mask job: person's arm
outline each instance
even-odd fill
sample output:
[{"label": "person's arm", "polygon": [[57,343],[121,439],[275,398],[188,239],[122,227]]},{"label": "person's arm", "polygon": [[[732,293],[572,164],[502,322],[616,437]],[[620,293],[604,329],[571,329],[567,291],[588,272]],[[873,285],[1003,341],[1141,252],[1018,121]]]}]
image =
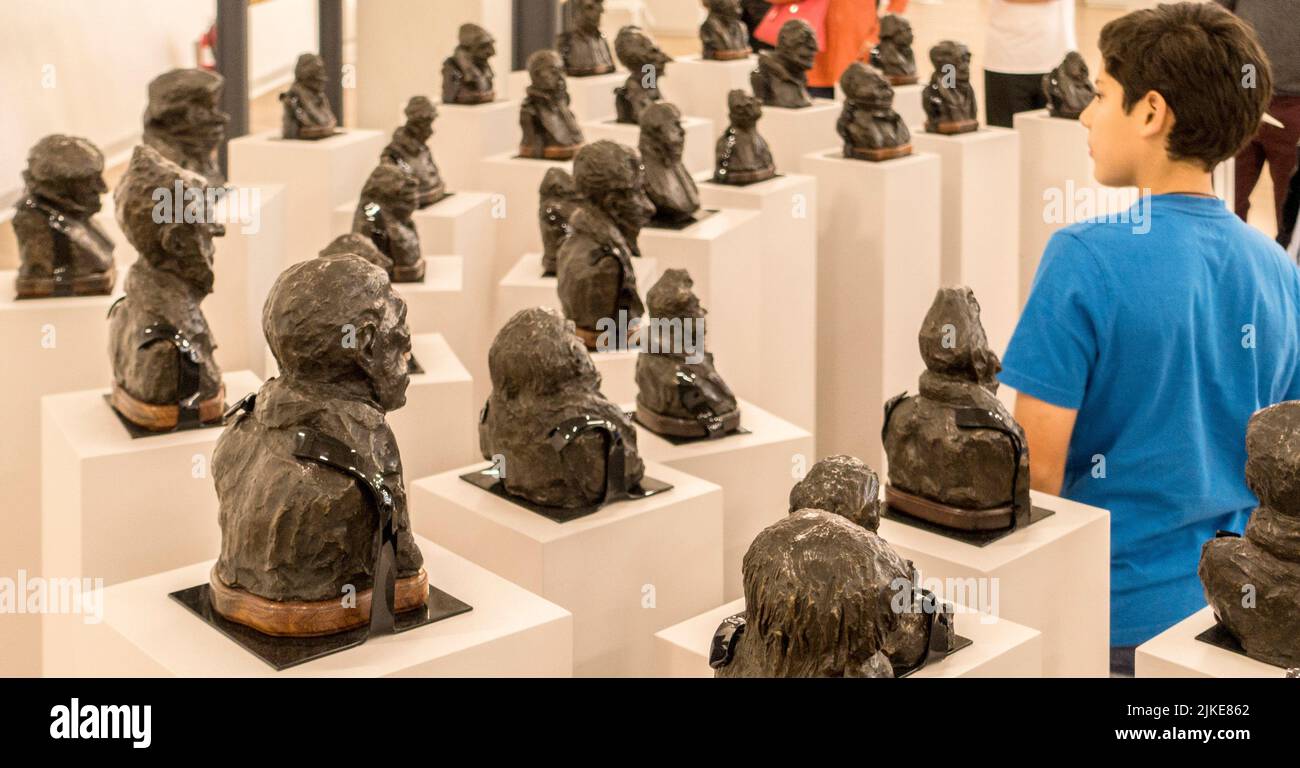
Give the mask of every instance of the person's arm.
[{"label": "person's arm", "polygon": [[1031,489],[1059,496],[1062,487],[1069,444],[1078,410],[1053,405],[1022,392],[1017,392],[1015,408],[1015,418],[1024,431],[1029,448]]}]

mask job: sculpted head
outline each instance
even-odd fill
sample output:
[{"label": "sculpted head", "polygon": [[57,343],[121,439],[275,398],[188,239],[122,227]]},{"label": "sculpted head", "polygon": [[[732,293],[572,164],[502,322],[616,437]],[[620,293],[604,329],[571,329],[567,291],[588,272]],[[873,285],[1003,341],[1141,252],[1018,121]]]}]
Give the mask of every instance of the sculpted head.
[{"label": "sculpted head", "polygon": [[312,91],[323,92],[325,88],[327,79],[324,60],[321,56],[311,53],[304,53],[299,56],[294,71],[295,81],[301,83]]},{"label": "sculpted head", "polygon": [[425,96],[419,95],[410,98],[404,111],[406,119],[406,128],[414,137],[421,141],[427,141],[434,133],[433,125],[438,115],[437,109],[433,102]]},{"label": "sculpted head", "polygon": [[762,101],[745,90],[734,89],[729,92],[728,99],[729,121],[738,128],[749,128],[755,126],[762,114]]},{"label": "sculpted head", "polygon": [[601,140],[584,146],[577,154],[574,161],[574,178],[578,192],[617,222],[625,230],[638,230],[647,223],[656,210],[645,190],[645,172],[638,153],[631,148],[608,140]]},{"label": "sculpted head", "polygon": [[846,455],[836,455],[818,461],[801,481],[792,488],[789,497],[789,510],[793,513],[803,509],[819,509],[841,516],[870,531],[876,531],[879,526],[880,505],[879,494],[880,484],[877,475],[862,460]]},{"label": "sculpted head", "polygon": [[213,149],[223,140],[229,116],[219,108],[224,82],[223,76],[207,70],[190,68],[172,70],[156,77],[148,86],[148,104],[145,115],[146,128],[185,137]]},{"label": "sculpted head", "polygon": [[944,76],[951,72],[955,77],[957,83],[962,84],[968,83],[970,79],[970,73],[971,55],[968,47],[955,41],[945,40],[932,47],[930,51],[930,59],[937,75]]},{"label": "sculpted head", "polygon": [[866,107],[878,109],[891,107],[895,91],[881,72],[861,62],[853,62],[845,70],[840,79],[840,84],[847,100]]},{"label": "sculpted head", "polygon": [[1259,410],[1248,421],[1246,436],[1247,463],[1245,468],[1247,484],[1263,506],[1290,517],[1300,517],[1300,401],[1288,401]]},{"label": "sculpted head", "polygon": [[899,46],[910,46],[913,42],[913,30],[907,19],[900,15],[894,14],[887,14],[880,18],[880,37],[882,41],[886,41]]},{"label": "sculpted head", "polygon": [[980,318],[980,308],[972,290],[966,287],[940,288],[923,322],[919,335],[921,356],[930,372],[981,383],[987,386],[996,384],[996,374],[1001,368],[999,359],[989,346]]},{"label": "sculpted head", "polygon": [[75,215],[89,216],[101,210],[101,195],[108,190],[103,175],[104,157],[97,147],[84,138],[56,134],[44,137],[30,149],[22,178],[29,192],[52,202],[62,211]]},{"label": "sculpted head", "polygon": [[662,75],[665,65],[672,60],[639,26],[626,26],[621,28],[615,40],[615,52],[620,62],[632,73],[644,75],[652,69],[658,75]]},{"label": "sculpted head", "polygon": [[792,19],[784,24],[778,34],[777,49],[778,55],[794,64],[802,71],[812,67],[818,50],[818,43],[815,31],[809,23],[801,19]]},{"label": "sculpted head", "polygon": [[704,0],[704,5],[709,12],[718,16],[728,19],[740,19],[742,12],[741,0]]},{"label": "sculpted head", "polygon": [[585,347],[572,331],[571,323],[555,310],[538,307],[519,311],[501,328],[490,347],[488,361],[494,396],[514,399],[522,395],[545,396],[575,386],[594,390],[599,388],[600,377]]},{"label": "sculpted head", "polygon": [[563,61],[556,51],[548,49],[542,49],[530,55],[526,64],[532,86],[546,93],[559,93],[566,91],[566,84]]},{"label": "sculpted head", "polygon": [[332,242],[319,252],[318,256],[322,258],[347,254],[359,256],[368,262],[383,269],[387,273],[391,273],[393,261],[376,247],[370,237],[359,233],[348,233],[335,238]]},{"label": "sculpted head", "polygon": [[575,28],[591,35],[599,35],[600,23],[603,12],[603,0],[570,0],[572,11],[572,18]]},{"label": "sculpted head", "polygon": [[685,146],[685,132],[682,125],[680,109],[670,103],[661,101],[652,103],[643,109],[639,120],[640,130],[640,147],[644,153],[648,144],[656,148],[664,155],[671,159],[680,160]]},{"label": "sculpted head", "polygon": [[397,165],[389,163],[380,163],[373,171],[362,188],[361,197],[362,204],[376,204],[383,210],[400,220],[408,219],[418,207],[418,181],[413,174]]},{"label": "sculpted head", "polygon": [[487,30],[477,24],[468,23],[461,25],[458,31],[458,46],[466,51],[476,65],[481,66],[487,64],[488,60],[495,55],[495,40]]}]

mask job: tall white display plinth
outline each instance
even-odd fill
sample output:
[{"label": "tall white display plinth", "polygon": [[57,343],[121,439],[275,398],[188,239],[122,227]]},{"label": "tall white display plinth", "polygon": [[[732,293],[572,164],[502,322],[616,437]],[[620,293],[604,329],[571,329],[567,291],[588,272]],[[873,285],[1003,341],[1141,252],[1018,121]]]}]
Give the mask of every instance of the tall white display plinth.
[{"label": "tall white display plinth", "polygon": [[538,189],[548,169],[558,167],[572,174],[572,161],[559,161],[516,157],[516,152],[507,152],[481,160],[480,177],[483,190],[496,195],[497,252],[492,275],[494,285],[511,268],[522,254],[541,250],[542,245],[538,217],[539,196]]},{"label": "tall white display plinth", "polygon": [[[726,129],[729,123],[728,96],[731,90],[737,89],[751,93],[750,75],[757,65],[757,58],[752,55],[743,59],[720,61],[703,59],[696,54],[676,58],[669,66],[674,102],[684,113],[711,120],[715,132],[714,141]],[[759,122],[760,134],[763,124]]]},{"label": "tall white display plinth", "polygon": [[1137,647],[1135,657],[1135,677],[1148,678],[1282,678],[1286,676],[1286,670],[1195,639],[1216,624],[1213,609],[1207,606],[1155,637]]},{"label": "tall white display plinth", "polygon": [[[717,136],[714,132],[714,122],[701,117],[685,114],[680,118],[685,134],[685,143],[682,162],[691,174],[712,170],[714,163],[714,147]],[[582,129],[587,142],[591,143],[600,140],[610,140],[636,149],[639,145],[640,135],[640,128],[636,125],[615,122],[613,118],[600,121],[590,121],[582,124]]]},{"label": "tall white display plinth", "polygon": [[[214,355],[223,370],[250,370],[259,376],[263,376],[261,350],[263,346],[262,311],[267,294],[283,267],[282,259],[286,246],[285,212],[287,199],[284,186],[262,185],[256,188],[258,195],[249,198],[249,208],[241,213],[227,206],[222,215],[226,218],[226,234],[214,241],[214,292],[202,301],[202,309],[214,336],[220,342]],[[245,214],[248,221],[238,221]]]},{"label": "tall white display plinth", "polygon": [[[566,84],[570,99],[570,110],[579,122],[614,120],[616,113],[614,90],[623,85],[628,76],[627,71],[618,67],[614,72],[603,75],[596,75],[584,77],[566,77]],[[613,39],[610,43],[612,52]],[[587,136],[588,141],[593,140]]]},{"label": "tall white display plinth", "polygon": [[842,107],[839,103],[825,99],[813,99],[812,106],[800,109],[790,109],[764,105],[762,117],[757,126],[759,132],[766,140],[770,147],[778,173],[808,172],[802,168],[802,158],[809,153],[841,147],[842,142],[835,129]]},{"label": "tall white display plinth", "polygon": [[522,134],[519,119],[520,102],[516,98],[477,105],[438,104],[439,116],[435,126],[437,132],[431,141],[432,150],[440,171],[450,190],[480,189],[479,163],[483,158],[509,151],[517,151]]}]

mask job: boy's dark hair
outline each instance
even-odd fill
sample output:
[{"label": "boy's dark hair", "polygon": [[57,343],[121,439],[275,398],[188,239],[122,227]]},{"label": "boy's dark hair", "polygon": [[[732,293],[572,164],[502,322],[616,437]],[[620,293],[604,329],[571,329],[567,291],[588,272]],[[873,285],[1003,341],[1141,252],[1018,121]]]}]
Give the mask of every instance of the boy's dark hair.
[{"label": "boy's dark hair", "polygon": [[1104,25],[1098,42],[1106,72],[1122,85],[1126,112],[1150,90],[1162,94],[1176,118],[1168,139],[1168,154],[1175,160],[1196,160],[1207,170],[1233,156],[1256,133],[1273,91],[1271,68],[1253,30],[1225,9],[1213,3],[1183,2],[1135,11]]}]

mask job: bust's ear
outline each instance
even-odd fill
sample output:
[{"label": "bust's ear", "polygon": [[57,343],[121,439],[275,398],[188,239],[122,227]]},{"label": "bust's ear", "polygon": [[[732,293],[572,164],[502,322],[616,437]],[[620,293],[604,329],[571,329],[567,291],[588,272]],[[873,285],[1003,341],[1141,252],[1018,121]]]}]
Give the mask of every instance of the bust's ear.
[{"label": "bust's ear", "polygon": [[376,364],[377,330],[373,324],[367,323],[357,329],[355,339],[358,361],[363,368],[369,370]]}]

